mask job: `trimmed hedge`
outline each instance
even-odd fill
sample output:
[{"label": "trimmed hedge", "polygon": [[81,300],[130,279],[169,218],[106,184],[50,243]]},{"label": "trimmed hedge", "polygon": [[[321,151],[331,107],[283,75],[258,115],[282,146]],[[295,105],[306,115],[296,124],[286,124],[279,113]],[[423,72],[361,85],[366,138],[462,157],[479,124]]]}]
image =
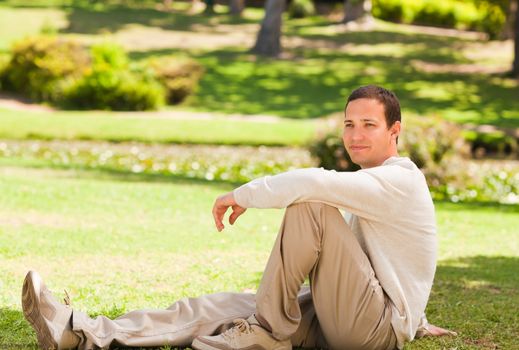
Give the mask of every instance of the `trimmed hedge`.
[{"label": "trimmed hedge", "polygon": [[373,0],[373,15],[378,18],[386,20],[404,23],[412,23],[481,31],[488,33],[491,38],[496,38],[500,33],[506,20],[506,16],[501,6],[495,2],[487,1],[472,2],[468,1],[446,0],[442,1],[432,0]]}]

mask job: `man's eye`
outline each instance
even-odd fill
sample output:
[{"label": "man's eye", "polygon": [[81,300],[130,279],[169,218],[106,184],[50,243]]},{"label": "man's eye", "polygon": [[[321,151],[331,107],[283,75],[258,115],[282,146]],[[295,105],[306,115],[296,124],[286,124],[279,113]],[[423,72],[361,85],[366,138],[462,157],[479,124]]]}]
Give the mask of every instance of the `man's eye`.
[{"label": "man's eye", "polygon": [[352,124],[345,124],[345,127],[349,128],[353,126]]}]

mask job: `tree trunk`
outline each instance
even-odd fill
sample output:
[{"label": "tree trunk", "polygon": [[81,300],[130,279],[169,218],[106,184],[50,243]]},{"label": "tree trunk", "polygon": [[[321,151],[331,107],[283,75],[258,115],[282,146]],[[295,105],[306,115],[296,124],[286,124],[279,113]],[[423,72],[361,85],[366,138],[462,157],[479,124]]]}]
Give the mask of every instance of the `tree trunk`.
[{"label": "tree trunk", "polygon": [[241,16],[241,14],[244,8],[244,0],[229,0],[229,5],[230,13],[233,15],[237,16]]},{"label": "tree trunk", "polygon": [[504,40],[513,39],[514,30],[515,16],[515,11],[517,4],[518,6],[517,1],[513,0],[510,0],[509,2],[507,11],[505,11],[506,17],[505,23],[498,37],[500,40]]},{"label": "tree trunk", "polygon": [[215,0],[204,0],[204,2],[206,6],[204,13],[209,14],[213,14],[214,12],[214,10]]},{"label": "tree trunk", "polygon": [[515,77],[519,78],[519,4],[517,4],[515,14],[515,24],[514,37],[515,35],[514,42],[514,59],[512,69],[512,73]]},{"label": "tree trunk", "polygon": [[256,43],[252,50],[255,53],[262,55],[275,57],[281,53],[281,32],[282,14],[285,8],[286,0],[267,0],[265,4],[265,16],[262,22],[260,30],[257,37]]},{"label": "tree trunk", "polygon": [[371,21],[372,19],[371,11],[372,7],[371,0],[344,0],[344,17],[342,22],[345,23],[361,20],[364,21]]}]

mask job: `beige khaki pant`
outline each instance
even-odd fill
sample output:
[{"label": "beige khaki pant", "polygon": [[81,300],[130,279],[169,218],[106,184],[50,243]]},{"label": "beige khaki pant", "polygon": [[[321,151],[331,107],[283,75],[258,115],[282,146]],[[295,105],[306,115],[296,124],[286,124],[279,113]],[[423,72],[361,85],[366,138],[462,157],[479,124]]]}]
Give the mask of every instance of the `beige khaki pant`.
[{"label": "beige khaki pant", "polygon": [[[216,334],[232,326],[232,319],[245,318],[254,313],[262,325],[271,331],[277,339],[290,339],[295,347],[345,349],[395,349],[396,339],[390,323],[391,311],[388,300],[377,280],[369,261],[338,209],[321,203],[299,203],[287,208],[278,236],[268,262],[257,294],[239,293],[221,293],[179,300],[165,310],[142,310],[130,312],[114,320],[102,316],[92,319],[77,310],[73,312],[73,329],[82,338],[80,349],[106,347],[111,345],[134,346],[189,346],[196,336]],[[310,280],[310,287],[301,287],[307,275]]]}]

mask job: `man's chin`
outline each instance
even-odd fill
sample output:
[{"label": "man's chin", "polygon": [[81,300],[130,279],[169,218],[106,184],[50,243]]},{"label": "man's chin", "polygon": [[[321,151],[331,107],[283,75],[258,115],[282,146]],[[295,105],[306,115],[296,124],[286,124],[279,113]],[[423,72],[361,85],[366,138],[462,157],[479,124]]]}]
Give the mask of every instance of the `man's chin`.
[{"label": "man's chin", "polygon": [[350,158],[353,163],[358,165],[361,166],[362,166],[362,158],[358,157],[352,157],[350,154]]}]

